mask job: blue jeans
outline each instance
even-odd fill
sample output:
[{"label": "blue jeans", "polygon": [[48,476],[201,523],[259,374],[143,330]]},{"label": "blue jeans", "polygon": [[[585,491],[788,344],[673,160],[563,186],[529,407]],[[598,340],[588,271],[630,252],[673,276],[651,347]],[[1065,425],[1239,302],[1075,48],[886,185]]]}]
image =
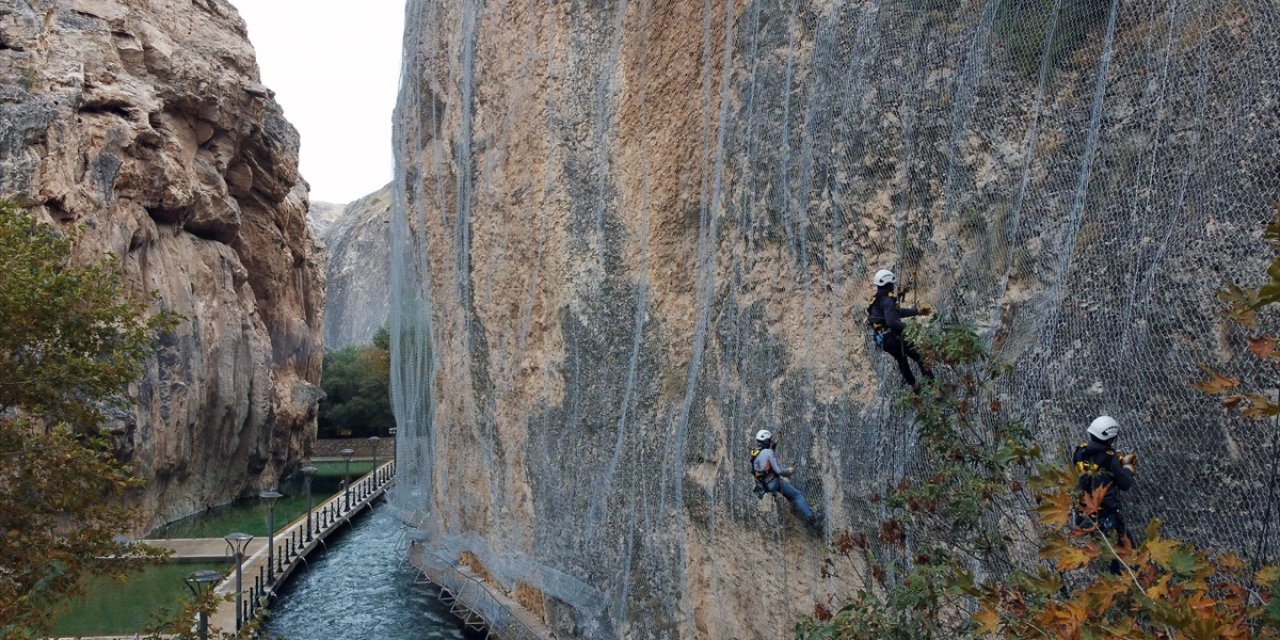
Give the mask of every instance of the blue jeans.
[{"label": "blue jeans", "polygon": [[770,493],[780,493],[786,498],[793,503],[794,507],[804,519],[812,518],[813,513],[802,494],[789,483],[781,478],[776,478],[765,485],[765,490]]}]

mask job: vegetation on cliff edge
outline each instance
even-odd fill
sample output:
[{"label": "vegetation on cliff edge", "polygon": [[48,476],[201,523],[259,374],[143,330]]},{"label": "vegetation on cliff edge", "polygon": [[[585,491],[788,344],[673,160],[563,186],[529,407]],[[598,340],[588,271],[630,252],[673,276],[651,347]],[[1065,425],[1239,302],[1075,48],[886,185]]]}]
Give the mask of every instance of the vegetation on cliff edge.
[{"label": "vegetation on cliff edge", "polygon": [[[1160,521],[1149,522],[1135,545],[1123,544],[1093,526],[1078,528],[1073,516],[1097,514],[1105,489],[1078,497],[1075,472],[1067,467],[1065,453],[1045,456],[1021,424],[1007,416],[992,383],[1012,371],[990,361],[972,327],[941,319],[923,327],[916,340],[939,368],[941,381],[925,399],[912,398],[926,474],[905,477],[869,499],[882,507],[883,518],[865,528],[848,530],[837,537],[823,573],[856,572],[863,587],[848,602],[817,606],[813,618],[797,624],[797,637],[805,640],[961,638],[1143,639],[1280,638],[1280,568],[1253,569],[1232,553],[1210,553],[1162,535]],[[1280,253],[1270,265],[1267,282],[1254,290],[1231,285],[1221,296],[1228,305],[1228,315],[1253,332],[1258,311],[1280,302]],[[1257,391],[1240,391],[1248,382],[1211,372],[1199,389],[1222,396],[1224,406],[1247,417],[1280,416],[1280,403]],[[1280,338],[1256,334],[1248,339],[1250,353],[1274,366],[1280,363]],[[1267,229],[1266,238],[1280,250],[1280,220]],[[1113,559],[1119,559],[1119,575],[1106,570]]]},{"label": "vegetation on cliff edge", "polygon": [[114,455],[105,414],[128,405],[127,387],[141,377],[143,361],[154,352],[156,337],[176,320],[170,313],[146,314],[147,300],[127,292],[118,266],[108,257],[83,267],[72,260],[73,239],[9,203],[0,202],[0,459],[0,638],[42,637],[52,619],[46,611],[67,596],[78,593],[83,575],[114,574],[136,565],[121,560],[153,560],[161,555],[155,550],[112,540],[135,525],[134,512],[123,506],[124,495],[141,481]]}]

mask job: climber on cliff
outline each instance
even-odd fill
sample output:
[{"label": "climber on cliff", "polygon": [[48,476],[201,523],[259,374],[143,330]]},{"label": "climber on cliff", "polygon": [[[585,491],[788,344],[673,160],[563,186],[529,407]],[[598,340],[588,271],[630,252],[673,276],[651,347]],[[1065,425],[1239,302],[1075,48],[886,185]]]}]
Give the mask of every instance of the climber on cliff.
[{"label": "climber on cliff", "polygon": [[[1088,441],[1080,443],[1073,453],[1072,462],[1078,475],[1077,487],[1081,494],[1081,505],[1075,525],[1082,528],[1091,528],[1095,526],[1105,535],[1115,534],[1116,544],[1132,545],[1121,513],[1120,492],[1129,490],[1135,481],[1137,459],[1134,453],[1124,454],[1118,453],[1115,449],[1119,428],[1118,422],[1110,416],[1102,415],[1093,420],[1087,429]],[[1105,490],[1096,514],[1087,514],[1083,507],[1084,497],[1100,489]],[[1112,559],[1110,569],[1113,574],[1119,574],[1122,568],[1118,559]]]},{"label": "climber on cliff", "polygon": [[756,441],[751,453],[751,466],[756,485],[754,492],[758,499],[769,493],[780,493],[792,503],[794,508],[809,527],[817,527],[820,522],[819,516],[811,510],[802,493],[783,478],[792,475],[794,469],[781,466],[774,449],[773,433],[768,430],[762,429],[756,433]]},{"label": "climber on cliff", "polygon": [[927,316],[932,312],[928,307],[912,308],[899,306],[899,301],[895,292],[896,280],[894,273],[886,269],[881,269],[873,276],[873,284],[878,288],[867,307],[868,323],[875,334],[875,340],[880,349],[893,357],[896,361],[905,383],[918,393],[919,387],[907,359],[915,360],[925,378],[933,379],[932,369],[924,362],[915,348],[904,336],[905,324],[902,319],[917,316]]}]

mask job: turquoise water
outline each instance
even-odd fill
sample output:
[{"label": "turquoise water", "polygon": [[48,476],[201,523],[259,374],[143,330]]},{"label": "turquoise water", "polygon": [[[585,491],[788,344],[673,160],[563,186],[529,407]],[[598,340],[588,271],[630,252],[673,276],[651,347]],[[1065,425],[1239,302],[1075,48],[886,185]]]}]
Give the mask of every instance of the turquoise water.
[{"label": "turquoise water", "polygon": [[[259,537],[267,536],[267,508],[260,498],[244,498],[226,506],[214,508],[164,526],[152,532],[147,538],[220,538],[232,532],[243,532]],[[275,522],[277,529],[301,515],[305,514],[307,502],[301,476],[295,475],[277,488],[285,496],[276,503]],[[316,506],[340,490],[345,476],[345,462],[323,462],[315,464],[317,471],[312,479],[312,502]],[[373,463],[366,461],[352,461],[350,472],[353,482],[370,471]]]},{"label": "turquoise water", "polygon": [[316,552],[293,576],[274,607],[266,629],[268,637],[280,636],[289,640],[451,640],[475,637],[466,635],[459,622],[435,596],[435,591],[428,586],[412,584],[416,572],[409,565],[399,566],[403,551],[396,547],[402,524],[389,514],[384,504],[356,519],[349,531],[339,533],[329,539],[328,549]]}]

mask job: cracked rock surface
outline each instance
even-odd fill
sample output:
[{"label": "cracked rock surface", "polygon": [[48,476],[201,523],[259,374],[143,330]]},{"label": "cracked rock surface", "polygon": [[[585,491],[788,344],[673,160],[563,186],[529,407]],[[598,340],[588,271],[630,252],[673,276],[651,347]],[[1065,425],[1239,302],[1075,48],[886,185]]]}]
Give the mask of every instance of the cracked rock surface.
[{"label": "cracked rock surface", "polygon": [[140,530],[232,499],[243,492],[270,486],[305,455],[313,440],[322,350],[323,271],[304,221],[309,189],[297,171],[298,135],[260,79],[245,25],[231,5],[223,0],[0,0],[0,195],[69,230],[80,229],[79,256],[86,260],[109,254],[119,260],[133,289],[156,292],[154,305],[184,316],[132,392],[137,403],[111,420],[116,445],[149,481],[137,497],[147,517]]}]

